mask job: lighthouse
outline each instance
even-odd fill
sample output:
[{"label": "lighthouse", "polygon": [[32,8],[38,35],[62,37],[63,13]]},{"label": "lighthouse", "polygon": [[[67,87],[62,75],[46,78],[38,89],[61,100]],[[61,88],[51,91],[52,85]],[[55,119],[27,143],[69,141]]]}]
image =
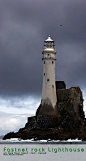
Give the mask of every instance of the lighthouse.
[{"label": "lighthouse", "polygon": [[55,57],[57,52],[56,51],[54,47],[55,45],[54,46],[54,41],[51,39],[50,34],[49,36],[44,42],[44,48],[42,53],[43,55],[42,59],[43,61],[43,78],[42,93],[42,97],[41,102],[43,106],[44,102],[46,104],[52,104],[52,105],[54,109],[57,101],[56,93],[55,78],[55,65],[56,57]]}]

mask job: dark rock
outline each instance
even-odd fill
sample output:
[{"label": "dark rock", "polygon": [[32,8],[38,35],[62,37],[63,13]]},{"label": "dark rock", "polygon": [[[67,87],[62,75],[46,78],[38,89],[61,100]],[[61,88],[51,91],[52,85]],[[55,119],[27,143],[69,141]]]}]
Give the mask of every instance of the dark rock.
[{"label": "dark rock", "polygon": [[85,117],[83,109],[83,100],[82,93],[79,87],[73,87],[65,90],[63,89],[57,91],[57,96],[58,102],[56,108],[57,108],[58,124],[58,128],[63,128],[65,131],[70,132],[71,132],[71,138],[74,134],[74,137],[76,132],[76,137],[80,137],[77,135],[83,136],[83,129],[85,121]]},{"label": "dark rock", "polygon": [[3,137],[3,140],[12,138],[16,138],[16,133],[12,132],[8,133]]},{"label": "dark rock", "polygon": [[36,116],[32,116],[34,117],[28,117],[28,122],[26,123],[25,128],[31,129],[35,128],[36,124]]}]

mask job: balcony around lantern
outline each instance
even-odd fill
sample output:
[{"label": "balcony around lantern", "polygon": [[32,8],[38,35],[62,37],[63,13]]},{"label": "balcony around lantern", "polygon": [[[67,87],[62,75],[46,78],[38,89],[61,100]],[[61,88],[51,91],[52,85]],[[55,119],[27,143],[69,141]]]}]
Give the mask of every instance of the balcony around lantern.
[{"label": "balcony around lantern", "polygon": [[42,58],[42,60],[45,59],[51,59],[56,60],[55,55],[56,54],[45,54],[47,55],[44,54]]},{"label": "balcony around lantern", "polygon": [[57,53],[55,49],[56,48],[44,48],[44,51],[43,49],[42,54],[48,53],[52,53],[56,54]]}]

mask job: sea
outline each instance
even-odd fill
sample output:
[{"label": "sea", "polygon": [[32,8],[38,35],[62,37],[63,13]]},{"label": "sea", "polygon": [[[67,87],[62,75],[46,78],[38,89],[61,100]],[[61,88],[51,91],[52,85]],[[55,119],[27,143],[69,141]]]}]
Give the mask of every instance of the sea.
[{"label": "sea", "polygon": [[16,138],[17,139],[12,138],[14,139],[10,139],[4,140],[0,139],[0,161],[49,161],[47,160],[52,161],[85,161],[86,159],[86,141],[78,140],[72,140],[70,139],[66,141],[52,140],[40,140],[34,141],[33,139],[29,140],[19,140]]}]

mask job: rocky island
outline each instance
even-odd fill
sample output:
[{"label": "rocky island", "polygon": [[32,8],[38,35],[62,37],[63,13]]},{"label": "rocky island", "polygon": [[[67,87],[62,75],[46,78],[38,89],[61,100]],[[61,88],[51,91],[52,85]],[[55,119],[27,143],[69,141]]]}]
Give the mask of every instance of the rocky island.
[{"label": "rocky island", "polygon": [[37,110],[36,113],[36,115],[32,117],[28,117],[27,123],[26,123],[24,128],[20,128],[18,132],[14,133],[15,132],[11,132],[5,135],[3,139],[3,140],[13,138],[20,138],[25,140],[34,138],[34,140],[48,139],[55,140],[63,140],[74,139],[78,138],[79,139],[86,140],[86,120],[85,115],[83,109],[83,97],[81,89],[78,87],[72,87],[68,89],[66,89],[65,83],[62,81],[57,81],[56,84],[56,93],[58,102],[57,103],[55,107],[55,110],[52,106],[52,104],[48,104],[48,100],[46,100],[46,103],[40,105]]}]

